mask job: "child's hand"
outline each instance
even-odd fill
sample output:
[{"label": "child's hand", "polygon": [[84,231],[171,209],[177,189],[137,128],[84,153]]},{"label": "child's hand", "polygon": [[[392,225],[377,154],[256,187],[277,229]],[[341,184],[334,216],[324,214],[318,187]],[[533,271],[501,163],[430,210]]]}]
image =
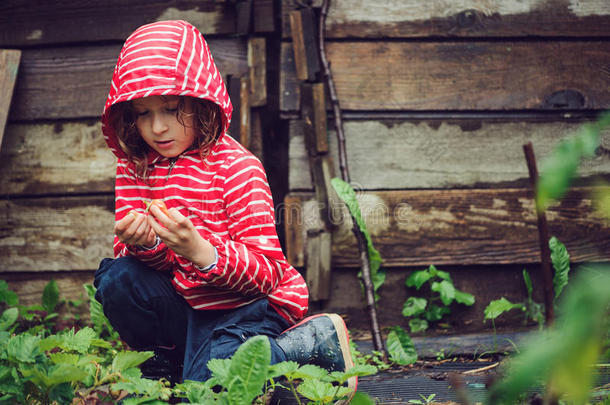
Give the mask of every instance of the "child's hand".
[{"label": "child's hand", "polygon": [[153,204],[149,209],[148,222],[153,230],[169,248],[177,254],[181,255],[200,267],[204,267],[214,262],[215,258],[215,249],[209,242],[202,237],[189,219],[184,216],[175,208],[169,209],[169,216],[164,213],[159,207]]},{"label": "child's hand", "polygon": [[139,245],[149,247],[155,245],[156,235],[147,220],[146,216],[135,211],[132,211],[120,220],[115,223],[114,232],[122,243],[134,245]]}]

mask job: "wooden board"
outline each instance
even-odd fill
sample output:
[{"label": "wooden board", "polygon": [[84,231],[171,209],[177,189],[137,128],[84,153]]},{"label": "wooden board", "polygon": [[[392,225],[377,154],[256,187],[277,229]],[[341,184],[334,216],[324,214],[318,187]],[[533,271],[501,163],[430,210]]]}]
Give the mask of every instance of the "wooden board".
[{"label": "wooden board", "polygon": [[193,24],[204,34],[227,34],[235,31],[235,6],[228,1],[212,1],[186,0],[178,2],[170,2],[159,0],[109,0],[102,2],[87,2],[85,6],[81,0],[41,0],[25,2],[14,0],[7,0],[0,3],[0,45],[18,46],[63,43],[76,43],[113,40],[122,41],[141,25],[162,20],[186,20]]},{"label": "wooden board", "polygon": [[[560,140],[576,132],[582,123],[573,122],[518,122],[465,119],[450,121],[437,120],[423,121],[389,120],[348,120],[344,122],[349,167],[353,184],[360,189],[387,189],[473,187],[524,186],[529,185],[528,172],[523,152],[522,145],[532,141],[538,162],[543,162]],[[290,144],[289,149],[289,190],[313,190],[304,138],[303,121],[291,119],[289,127]],[[579,174],[584,177],[601,174],[610,175],[610,156],[604,154],[583,163]],[[329,130],[330,156],[338,157],[336,134],[334,130]],[[610,149],[610,129],[606,129],[602,137],[602,144]],[[338,161],[335,157],[335,173],[339,173]]]},{"label": "wooden board", "polygon": [[[329,42],[326,47],[341,108],[345,110],[453,110],[457,111],[478,110],[518,110],[601,109],[610,108],[610,95],[608,88],[610,57],[610,42],[580,41],[529,42],[415,42],[397,41]],[[295,73],[295,65],[291,43],[283,43],[281,52],[280,105],[282,111],[299,111],[299,88]],[[569,90],[566,101],[559,92]]]},{"label": "wooden board", "polygon": [[[42,291],[49,281],[54,280],[57,284],[61,298],[68,300],[87,299],[87,294],[84,288],[84,284],[93,284],[93,271],[72,272],[60,271],[56,272],[38,272],[2,273],[0,279],[7,281],[10,289],[18,294],[20,305],[33,305],[42,303]],[[85,308],[88,313],[88,305]]]},{"label": "wooden board", "polygon": [[[579,37],[588,36],[607,36],[610,31],[610,6],[606,0],[593,0],[571,1],[560,0],[494,1],[468,0],[456,2],[444,0],[392,0],[380,2],[374,2],[359,0],[332,1],[326,23],[326,38],[370,38],[375,37],[414,38],[434,36],[447,37],[479,37],[570,36]],[[289,13],[297,8],[298,3],[292,0],[282,0],[282,34],[284,38],[290,37]]]},{"label": "wooden board", "polygon": [[[531,193],[526,189],[499,189],[491,190],[478,189],[474,190],[415,190],[364,192],[358,193],[359,204],[375,247],[379,250],[385,267],[441,265],[458,265],[528,263],[536,263],[540,261],[536,217]],[[561,202],[546,212],[551,234],[557,236],[566,246],[573,262],[596,261],[606,261],[610,254],[610,221],[595,213],[586,189],[576,189]],[[344,216],[332,219],[339,226],[333,233],[332,267],[359,267],[358,253],[349,215],[344,207]],[[290,212],[301,207],[287,204],[280,208],[284,218],[302,218],[303,223],[285,223],[287,243],[303,240],[290,234],[303,232],[307,218]],[[288,202],[300,198],[303,202],[314,198],[312,193],[290,193]],[[294,266],[301,266],[298,256],[292,254],[288,259]],[[287,252],[300,252],[303,246],[287,246]]]},{"label": "wooden board", "polygon": [[61,194],[113,192],[116,159],[106,145],[102,135],[100,121],[82,121],[30,124],[8,124],[3,146],[0,152],[0,195],[5,196]]},{"label": "wooden board", "polygon": [[0,272],[39,271],[88,271],[96,269],[101,259],[112,256],[114,215],[114,194],[88,197],[68,197],[0,200]]},{"label": "wooden board", "polygon": [[[15,91],[14,101],[9,120],[20,120],[99,117],[108,93],[113,70],[117,60],[121,45],[105,45],[97,46],[33,49],[28,49],[23,52],[20,74]],[[247,48],[245,40],[237,38],[230,39],[213,39],[208,42],[219,71],[224,75],[240,76],[248,72],[247,59]]]},{"label": "wooden board", "polygon": [[11,105],[12,97],[20,61],[21,54],[21,50],[0,50],[0,90],[3,96],[0,100],[0,145],[1,147],[9,110]]}]

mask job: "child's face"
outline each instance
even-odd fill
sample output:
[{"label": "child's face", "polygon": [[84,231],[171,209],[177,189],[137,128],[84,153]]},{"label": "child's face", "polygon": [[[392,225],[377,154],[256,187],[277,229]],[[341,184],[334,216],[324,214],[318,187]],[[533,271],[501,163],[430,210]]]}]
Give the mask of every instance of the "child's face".
[{"label": "child's face", "polygon": [[[181,124],[176,115],[179,101],[179,96],[151,96],[134,100],[133,105],[137,115],[136,123],[136,127],[140,135],[149,146],[163,156],[168,157],[176,157],[186,150],[192,145],[196,135],[193,126],[192,115],[185,115],[181,118],[185,125]],[[189,97],[185,97],[184,104],[185,113],[192,113],[192,101]]]}]

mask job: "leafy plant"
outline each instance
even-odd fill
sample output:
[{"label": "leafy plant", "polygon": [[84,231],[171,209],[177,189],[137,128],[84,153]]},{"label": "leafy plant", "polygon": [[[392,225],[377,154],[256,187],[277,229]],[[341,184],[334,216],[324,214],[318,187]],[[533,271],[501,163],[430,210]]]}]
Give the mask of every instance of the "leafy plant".
[{"label": "leafy plant", "polygon": [[432,404],[434,399],[436,396],[437,395],[433,393],[428,396],[425,396],[421,394],[417,394],[421,397],[421,400],[409,400],[408,403],[416,404],[420,404],[425,405]]},{"label": "leafy plant", "polygon": [[415,363],[418,357],[417,352],[411,338],[402,328],[397,326],[395,327],[389,332],[386,343],[389,355],[392,361],[400,365],[407,365]]},{"label": "leafy plant", "polygon": [[430,323],[441,321],[443,317],[451,312],[450,307],[454,301],[460,304],[470,306],[474,304],[475,300],[474,296],[466,292],[458,290],[454,285],[448,272],[438,270],[434,265],[430,265],[428,269],[421,270],[413,272],[407,279],[405,283],[407,287],[414,288],[419,292],[424,285],[430,286],[427,297],[410,296],[404,304],[402,312],[403,316],[409,318],[409,326],[412,333],[422,332],[428,329]]},{"label": "leafy plant", "polygon": [[[380,269],[382,261],[381,255],[375,248],[362,216],[358,201],[354,189],[346,182],[338,178],[334,178],[330,180],[334,189],[346,205],[350,213],[356,222],[366,240],[370,270],[371,274],[371,280],[373,284],[376,301],[378,298],[377,291],[385,281],[385,272]],[[362,275],[360,271],[357,276],[361,279]]]},{"label": "leafy plant", "polygon": [[587,401],[594,371],[593,365],[599,358],[607,341],[609,326],[607,313],[610,302],[610,267],[601,265],[590,265],[579,268],[579,276],[570,289],[569,293],[560,305],[558,318],[551,328],[542,331],[523,347],[520,353],[510,360],[506,368],[506,377],[492,387],[488,401],[490,404],[505,403],[513,403],[530,388],[537,386],[545,386],[547,398],[564,398],[580,405]]},{"label": "leafy plant", "polygon": [[[531,320],[536,321],[541,328],[544,324],[544,305],[538,303],[533,300],[533,285],[529,273],[524,268],[523,273],[523,277],[527,293],[527,298],[525,302],[513,303],[503,297],[499,299],[490,302],[484,311],[484,320],[491,320],[495,332],[495,319],[501,315],[514,309],[520,309],[525,315],[524,322]],[[551,253],[551,260],[555,271],[553,279],[553,285],[555,293],[554,300],[554,306],[568,282],[568,276],[570,269],[569,255],[566,248],[554,235],[549,241],[549,245]]]}]

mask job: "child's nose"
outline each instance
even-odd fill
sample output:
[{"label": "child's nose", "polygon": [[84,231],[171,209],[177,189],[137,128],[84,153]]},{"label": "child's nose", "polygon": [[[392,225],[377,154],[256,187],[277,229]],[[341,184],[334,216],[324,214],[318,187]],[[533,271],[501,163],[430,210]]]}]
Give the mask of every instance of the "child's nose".
[{"label": "child's nose", "polygon": [[159,134],[165,132],[168,128],[166,121],[163,118],[160,114],[155,114],[153,118],[152,128],[154,133],[158,133]]}]

